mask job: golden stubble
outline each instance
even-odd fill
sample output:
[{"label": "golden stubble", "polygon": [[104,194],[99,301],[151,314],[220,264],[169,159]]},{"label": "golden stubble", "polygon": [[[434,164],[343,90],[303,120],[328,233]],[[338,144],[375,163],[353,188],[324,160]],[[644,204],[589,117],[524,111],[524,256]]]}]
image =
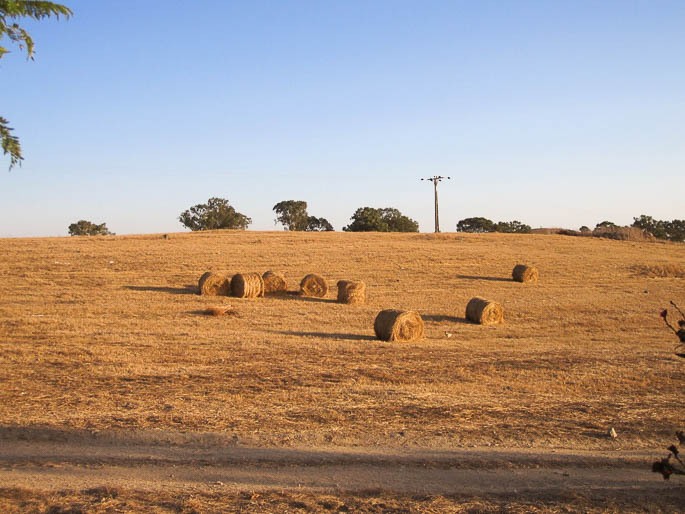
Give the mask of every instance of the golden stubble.
[{"label": "golden stubble", "polygon": [[[593,448],[654,446],[681,425],[685,362],[672,354],[673,339],[657,314],[671,299],[685,303],[682,277],[653,278],[635,270],[683,265],[685,246],[679,244],[641,243],[550,235],[506,235],[248,232],[220,231],[204,233],[84,238],[0,239],[0,425],[6,427],[45,427],[63,430],[158,430],[230,434],[250,444],[284,446],[387,446],[455,447],[475,445]],[[313,272],[326,278],[330,291],[324,299],[287,294],[250,299],[197,296],[198,279],[207,270],[224,270],[230,274],[273,270],[284,274],[293,293],[304,276]],[[416,343],[387,343],[374,339],[374,317],[382,309],[417,310],[425,321],[425,337]],[[481,327],[464,320],[466,303],[476,295],[502,303],[505,323]],[[366,304],[346,305],[335,302],[335,285],[340,279],[366,282]],[[511,279],[512,267],[523,261],[541,272],[538,284],[520,284]],[[229,303],[236,316],[206,316],[205,309]],[[603,436],[611,425],[620,433],[616,442]]]}]

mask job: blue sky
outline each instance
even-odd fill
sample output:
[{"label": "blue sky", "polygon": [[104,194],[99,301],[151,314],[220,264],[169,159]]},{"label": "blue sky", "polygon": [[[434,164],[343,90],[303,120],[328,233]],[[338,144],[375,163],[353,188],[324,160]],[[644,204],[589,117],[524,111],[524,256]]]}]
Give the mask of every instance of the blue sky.
[{"label": "blue sky", "polygon": [[453,231],[459,218],[484,216],[496,221],[517,219],[533,226],[591,227],[604,219],[627,225],[641,213],[661,219],[685,218],[681,193],[685,190],[685,1],[436,1],[372,0],[251,1],[201,0],[194,2],[148,0],[125,5],[114,1],[62,0],[75,11],[70,21],[24,22],[36,43],[35,62],[28,62],[17,48],[0,61],[0,111],[23,141],[24,165],[7,173],[8,159],[0,156],[0,237],[66,235],[68,225],[80,219],[103,223],[119,234],[181,231],[180,212],[213,196],[226,198],[239,211],[253,218],[253,230],[274,230],[272,205],[287,199],[308,201],[310,215],[324,216],[340,231],[358,206],[395,207],[420,223],[421,231],[433,231],[433,186],[418,179],[437,174],[453,177],[439,185],[441,230]]}]

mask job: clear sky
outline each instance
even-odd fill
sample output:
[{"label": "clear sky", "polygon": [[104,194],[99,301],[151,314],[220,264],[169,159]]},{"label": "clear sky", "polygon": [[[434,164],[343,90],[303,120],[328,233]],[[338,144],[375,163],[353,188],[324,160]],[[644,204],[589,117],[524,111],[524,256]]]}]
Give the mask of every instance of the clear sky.
[{"label": "clear sky", "polygon": [[642,213],[661,219],[685,218],[685,1],[561,1],[247,0],[150,0],[131,2],[108,0],[61,0],[75,11],[72,19],[24,23],[36,42],[35,62],[28,62],[18,48],[0,61],[0,111],[21,139],[25,162],[8,173],[9,158],[0,156],[0,236],[66,236],[68,225],[80,219],[103,223],[118,234],[181,231],[179,213],[214,196],[227,198],[236,209],[252,218],[254,230],[275,230],[273,205],[282,200],[306,200],[310,216],[326,217],[339,231],[358,207],[395,207],[419,222],[421,231],[433,231],[433,186],[418,179],[438,174],[453,177],[439,185],[441,229],[454,232],[458,219],[480,215],[496,221],[520,220],[534,227],[594,225],[604,219],[627,225]]}]

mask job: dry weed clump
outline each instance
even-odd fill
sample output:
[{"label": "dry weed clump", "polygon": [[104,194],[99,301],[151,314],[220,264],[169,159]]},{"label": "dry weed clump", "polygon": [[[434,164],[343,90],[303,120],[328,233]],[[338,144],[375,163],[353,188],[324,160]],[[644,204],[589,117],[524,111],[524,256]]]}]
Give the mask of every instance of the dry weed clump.
[{"label": "dry weed clump", "polygon": [[264,290],[265,294],[274,293],[282,293],[287,291],[287,283],[283,274],[278,272],[272,271],[271,270],[264,273],[262,277],[264,282]]},{"label": "dry weed clump", "polygon": [[218,317],[221,316],[238,316],[238,313],[229,305],[224,305],[220,306],[209,306],[202,312],[206,315]]},{"label": "dry weed clump", "polygon": [[302,296],[324,298],[328,293],[328,285],[325,279],[319,275],[315,274],[307,274],[302,280],[300,284],[300,292]]},{"label": "dry weed clump", "polygon": [[635,269],[638,274],[654,278],[685,278],[685,267],[678,264],[659,264],[657,265],[646,265],[636,266]]},{"label": "dry weed clump", "polygon": [[337,295],[338,302],[348,304],[364,304],[366,301],[366,287],[365,282],[361,281],[357,282],[342,280],[337,282],[338,292],[338,297]]},{"label": "dry weed clump", "polygon": [[374,323],[374,330],[377,337],[384,341],[412,341],[422,338],[424,333],[424,324],[420,315],[415,311],[405,311],[389,309],[379,312]]},{"label": "dry weed clump", "polygon": [[230,292],[230,282],[231,280],[228,274],[207,271],[209,272],[204,273],[199,280],[199,295],[218,296],[228,296]]},{"label": "dry weed clump", "polygon": [[512,273],[512,277],[514,281],[525,283],[529,282],[533,283],[538,281],[539,275],[537,268],[521,264],[517,264],[513,269]]},{"label": "dry weed clump", "polygon": [[245,274],[237,274],[232,278],[230,286],[232,296],[240,298],[249,298],[264,297],[265,285],[262,276],[258,273],[247,273]]},{"label": "dry weed clump", "polygon": [[479,297],[473,297],[468,303],[466,309],[466,318],[472,322],[484,325],[498,324],[503,322],[503,308],[499,303]]}]

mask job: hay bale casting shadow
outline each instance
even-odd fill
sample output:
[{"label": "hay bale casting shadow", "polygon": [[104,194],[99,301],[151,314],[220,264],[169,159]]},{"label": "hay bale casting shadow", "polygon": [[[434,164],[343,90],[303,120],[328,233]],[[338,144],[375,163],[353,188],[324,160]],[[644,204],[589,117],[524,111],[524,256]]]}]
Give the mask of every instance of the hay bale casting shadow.
[{"label": "hay bale casting shadow", "polygon": [[357,282],[342,280],[337,282],[338,294],[337,299],[339,303],[352,304],[364,304],[366,301],[366,284],[362,281]]},{"label": "hay bale casting shadow", "polygon": [[218,296],[228,296],[230,292],[230,279],[228,275],[229,274],[213,272],[205,272],[199,280],[199,295]]},{"label": "hay bale casting shadow", "polygon": [[321,298],[326,296],[328,292],[328,285],[325,279],[319,275],[315,274],[307,274],[302,280],[300,284],[300,295]]},{"label": "hay bale casting shadow", "polygon": [[513,269],[512,273],[512,277],[514,281],[525,283],[533,283],[538,281],[539,275],[538,270],[534,267],[521,264],[517,264]]},{"label": "hay bale casting shadow", "polygon": [[287,283],[283,274],[273,271],[268,271],[263,274],[262,278],[264,283],[264,290],[265,294],[273,293],[282,294],[287,291]]},{"label": "hay bale casting shadow", "polygon": [[412,341],[422,338],[424,333],[424,324],[420,315],[415,311],[404,311],[390,309],[379,312],[374,323],[374,330],[378,339],[386,341]]},{"label": "hay bale casting shadow", "polygon": [[468,303],[466,309],[466,318],[472,322],[484,325],[498,324],[503,322],[503,308],[499,303],[478,297],[473,297]]}]

